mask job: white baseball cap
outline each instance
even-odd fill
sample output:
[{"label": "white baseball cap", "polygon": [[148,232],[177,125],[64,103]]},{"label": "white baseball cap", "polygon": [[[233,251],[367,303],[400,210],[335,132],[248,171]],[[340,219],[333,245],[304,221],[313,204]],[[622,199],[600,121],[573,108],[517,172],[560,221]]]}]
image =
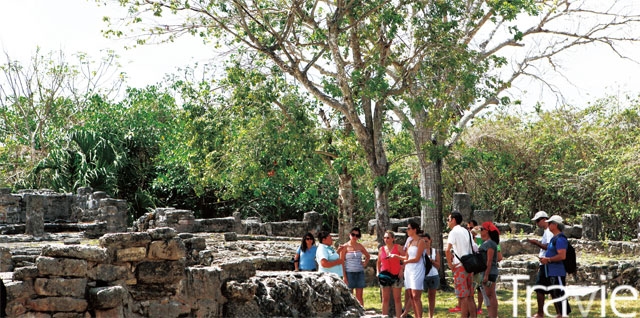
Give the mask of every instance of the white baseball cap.
[{"label": "white baseball cap", "polygon": [[535,214],[535,215],[532,219],[534,222],[540,219],[541,218],[549,218],[548,214],[544,211],[540,211]]},{"label": "white baseball cap", "polygon": [[558,215],[554,215],[544,222],[550,223],[552,222],[558,224],[563,224],[563,218]]}]

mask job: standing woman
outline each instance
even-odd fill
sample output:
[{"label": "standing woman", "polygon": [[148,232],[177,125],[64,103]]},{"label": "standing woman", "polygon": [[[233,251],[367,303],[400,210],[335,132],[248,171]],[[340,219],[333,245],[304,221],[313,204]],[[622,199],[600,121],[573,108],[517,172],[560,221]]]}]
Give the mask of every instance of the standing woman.
[{"label": "standing woman", "polygon": [[[395,234],[392,230],[387,230],[384,235],[383,238],[385,245],[380,247],[376,264],[377,273],[386,272],[394,276],[399,276],[401,269],[400,261],[403,255],[403,251],[402,247],[394,242]],[[403,285],[403,281],[398,278],[391,286],[385,286],[381,285],[382,297],[382,316],[388,317],[389,305],[390,296],[393,295],[395,311],[396,313],[394,317],[400,317],[402,313],[401,293]]]},{"label": "standing woman", "polygon": [[316,259],[316,255],[317,247],[315,244],[315,240],[314,236],[310,233],[306,233],[303,237],[301,243],[296,252],[294,259],[294,265],[295,271],[317,271]]},{"label": "standing woman", "polygon": [[405,304],[405,312],[402,313],[402,317],[406,316],[409,312],[409,308],[413,307],[416,318],[422,318],[422,307],[421,296],[423,288],[425,273],[425,268],[422,257],[425,249],[425,242],[418,236],[419,225],[413,220],[408,223],[407,232],[410,240],[407,244],[406,249],[406,254],[403,258],[404,268],[404,281],[406,293],[409,293],[411,304]]},{"label": "standing woman", "polygon": [[435,308],[435,301],[437,289],[439,288],[440,282],[440,277],[438,271],[440,267],[440,255],[435,248],[432,247],[432,239],[428,233],[424,233],[423,238],[425,245],[425,262],[431,262],[432,266],[429,272],[425,274],[424,284],[424,288],[428,289],[429,317],[431,318],[434,316]]},{"label": "standing woman", "polygon": [[482,288],[487,298],[485,301],[488,311],[488,317],[498,317],[498,301],[496,295],[495,284],[498,274],[498,258],[497,247],[499,243],[499,231],[495,225],[491,222],[483,222],[481,230],[481,236],[484,242],[482,244],[479,248],[479,250],[487,264],[487,270],[483,273],[482,284]]},{"label": "standing woman", "polygon": [[369,262],[370,258],[370,255],[362,244],[358,243],[358,241],[361,237],[361,232],[359,228],[355,227],[350,232],[350,240],[343,245],[342,254],[345,261],[344,272],[345,281],[353,293],[355,288],[355,296],[359,303],[363,306],[363,289],[365,286],[365,278],[364,269]]}]

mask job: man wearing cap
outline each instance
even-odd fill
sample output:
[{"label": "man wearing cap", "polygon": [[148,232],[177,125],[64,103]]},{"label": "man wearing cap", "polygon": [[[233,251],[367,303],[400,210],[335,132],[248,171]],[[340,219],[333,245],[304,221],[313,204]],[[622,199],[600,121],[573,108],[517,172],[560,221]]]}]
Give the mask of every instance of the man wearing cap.
[{"label": "man wearing cap", "polygon": [[[536,225],[544,230],[541,240],[531,239],[526,240],[531,244],[538,246],[540,250],[538,255],[539,259],[544,258],[548,244],[553,237],[553,233],[549,230],[547,221],[549,217],[545,211],[539,211],[534,216],[532,220]],[[543,316],[543,311],[545,299],[545,295],[549,293],[545,290],[536,290],[536,295],[539,315],[534,317]],[[546,278],[544,270],[545,270],[544,265],[540,263],[535,285],[547,285],[545,282]]]},{"label": "man wearing cap", "polygon": [[[548,243],[546,252],[544,257],[540,259],[540,262],[545,265],[545,271],[548,285],[547,287],[561,286],[561,288],[549,288],[549,292],[553,299],[558,299],[564,296],[564,287],[566,287],[566,272],[563,261],[566,257],[566,253],[568,246],[568,240],[562,233],[564,226],[562,216],[554,215],[546,220],[548,228],[554,236]],[[571,311],[568,301],[565,299],[561,301],[554,302],[555,309],[558,317],[566,317]],[[542,313],[539,307],[538,316]]]}]

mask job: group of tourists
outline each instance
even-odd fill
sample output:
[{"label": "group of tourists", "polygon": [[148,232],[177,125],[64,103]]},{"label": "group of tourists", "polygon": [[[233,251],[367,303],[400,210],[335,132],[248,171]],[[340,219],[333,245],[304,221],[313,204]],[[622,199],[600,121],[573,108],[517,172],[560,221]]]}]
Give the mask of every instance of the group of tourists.
[{"label": "group of tourists", "polygon": [[364,270],[370,260],[370,255],[364,246],[357,241],[361,238],[361,232],[359,228],[355,227],[350,232],[350,238],[347,243],[340,245],[336,248],[333,247],[333,239],[328,231],[319,231],[318,236],[319,243],[316,247],[314,236],[310,233],[304,234],[301,244],[298,248],[294,257],[294,269],[297,271],[317,271],[336,274],[343,279],[345,283],[351,291],[355,293],[356,298],[361,305],[363,305],[363,290],[365,286],[365,275]]},{"label": "group of tourists", "polygon": [[[460,312],[460,317],[476,317],[483,313],[481,306],[486,305],[488,317],[498,317],[498,300],[496,294],[496,282],[499,274],[498,263],[503,259],[500,247],[500,231],[493,222],[485,222],[479,225],[475,220],[469,220],[464,228],[462,214],[454,210],[447,218],[447,225],[450,229],[444,250],[446,264],[453,274],[453,283],[459,304],[449,312]],[[427,291],[429,317],[434,317],[436,293],[440,283],[439,270],[442,257],[432,245],[430,234],[423,232],[415,221],[408,221],[407,238],[403,247],[395,243],[396,234],[392,231],[386,231],[383,236],[384,244],[379,248],[376,266],[381,291],[383,315],[388,315],[391,299],[394,305],[395,317],[405,317],[413,311],[415,317],[423,317],[422,292]],[[305,234],[294,258],[295,271],[317,271],[335,274],[342,278],[359,303],[363,306],[363,289],[365,285],[365,268],[371,258],[365,247],[357,241],[361,238],[361,231],[357,227],[350,230],[350,240],[334,249],[332,237],[328,231],[319,231],[318,236],[319,244],[315,245],[315,237],[310,233]],[[535,284],[546,288],[536,289],[538,310],[532,318],[544,318],[544,303],[547,293],[554,299],[565,296],[563,288],[548,288],[555,285],[566,286],[566,271],[563,264],[569,240],[561,233],[564,227],[562,218],[556,215],[549,217],[545,211],[539,211],[531,220],[545,232],[540,240],[529,239],[528,242],[540,247],[540,266]],[[464,259],[478,252],[487,269],[476,273],[468,271]],[[558,317],[566,317],[571,311],[567,301],[558,301],[554,303]],[[402,303],[402,287],[405,291],[404,307]],[[478,303],[474,300],[477,293]]]}]

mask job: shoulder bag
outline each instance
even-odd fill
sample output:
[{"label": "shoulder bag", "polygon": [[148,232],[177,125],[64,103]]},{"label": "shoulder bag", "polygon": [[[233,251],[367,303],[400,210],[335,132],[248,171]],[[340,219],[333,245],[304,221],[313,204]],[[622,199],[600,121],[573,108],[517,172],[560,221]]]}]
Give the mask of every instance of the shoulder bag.
[{"label": "shoulder bag", "polygon": [[469,240],[471,249],[471,253],[460,257],[456,256],[460,261],[465,269],[466,272],[471,273],[477,273],[484,272],[487,268],[486,264],[481,254],[473,250],[473,245],[471,239],[471,235],[469,232]]}]

